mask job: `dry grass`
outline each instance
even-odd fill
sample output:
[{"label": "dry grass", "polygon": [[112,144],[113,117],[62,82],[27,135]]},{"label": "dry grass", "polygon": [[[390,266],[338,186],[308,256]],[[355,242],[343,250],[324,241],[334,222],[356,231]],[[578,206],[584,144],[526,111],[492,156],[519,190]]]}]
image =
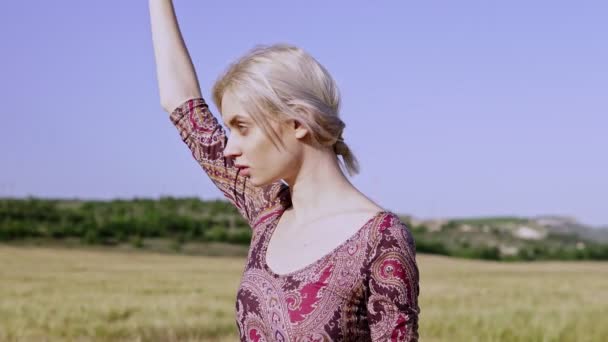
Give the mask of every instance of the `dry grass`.
[{"label": "dry grass", "polygon": [[[92,250],[0,246],[0,340],[7,341],[231,341],[238,340],[234,315],[235,297],[244,262],[243,258],[204,257]],[[600,323],[608,316],[608,263],[576,262],[560,262],[521,264],[509,264],[453,259],[419,254],[418,259],[421,274],[420,315],[420,333],[422,341],[600,341],[608,334],[608,325]]]}]

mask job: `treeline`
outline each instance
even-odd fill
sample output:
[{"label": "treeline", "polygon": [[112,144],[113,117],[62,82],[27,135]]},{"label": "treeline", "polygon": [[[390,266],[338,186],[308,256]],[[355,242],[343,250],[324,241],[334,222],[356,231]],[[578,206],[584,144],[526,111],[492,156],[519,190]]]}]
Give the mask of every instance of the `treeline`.
[{"label": "treeline", "polygon": [[[13,241],[34,238],[59,240],[69,238],[75,238],[85,244],[93,244],[114,245],[124,243],[129,243],[136,247],[142,247],[144,239],[153,238],[171,239],[177,248],[187,242],[224,242],[243,245],[249,245],[251,238],[251,231],[246,221],[231,204],[224,200],[202,201],[197,198],[184,198],[162,197],[158,199],[141,199],[102,201],[64,200],[40,199],[31,197],[23,199],[0,199],[0,241]],[[442,233],[429,234],[427,227],[410,225],[406,218],[402,218],[411,230],[415,240],[417,252],[476,259],[499,260],[608,260],[608,246],[586,241],[584,248],[572,243],[551,244],[541,241],[530,242],[520,247],[516,255],[502,255],[499,247],[477,244]],[[459,223],[455,222],[447,222],[444,231],[453,231]],[[579,240],[575,236],[572,241]]]},{"label": "treeline", "polygon": [[225,242],[248,245],[251,238],[251,233],[247,223],[232,205],[225,201],[204,201],[194,198],[181,198],[163,197],[157,200],[149,199],[117,200],[107,201],[51,200],[31,198],[23,199],[0,199],[0,241],[7,241],[30,238],[49,238],[53,239],[76,238],[87,244],[102,244],[109,245],[124,242],[131,242],[138,246],[144,238],[168,238],[181,243],[188,241]]},{"label": "treeline", "polygon": [[[519,246],[516,255],[504,255],[498,246],[481,245],[472,243],[466,240],[460,239],[456,241],[446,234],[429,234],[427,228],[423,226],[410,226],[416,245],[417,252],[464,258],[503,261],[510,261],[573,260],[608,260],[608,245],[586,241],[583,248],[573,242],[581,240],[576,236],[550,235],[552,239],[551,243],[544,240],[538,241],[527,241]],[[555,240],[567,240],[571,243],[555,243]],[[449,227],[456,224],[450,221],[445,225]]]}]

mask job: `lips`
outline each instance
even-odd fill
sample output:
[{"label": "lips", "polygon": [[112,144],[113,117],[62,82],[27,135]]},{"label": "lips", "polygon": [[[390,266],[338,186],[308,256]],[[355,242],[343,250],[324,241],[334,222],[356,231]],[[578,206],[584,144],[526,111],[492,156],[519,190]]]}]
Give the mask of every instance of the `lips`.
[{"label": "lips", "polygon": [[243,168],[238,168],[240,169],[240,173],[244,176],[248,176],[250,175],[249,168],[250,167],[241,167]]},{"label": "lips", "polygon": [[236,164],[235,163],[235,167],[237,167],[242,175],[247,176],[249,176],[249,167],[244,165]]}]

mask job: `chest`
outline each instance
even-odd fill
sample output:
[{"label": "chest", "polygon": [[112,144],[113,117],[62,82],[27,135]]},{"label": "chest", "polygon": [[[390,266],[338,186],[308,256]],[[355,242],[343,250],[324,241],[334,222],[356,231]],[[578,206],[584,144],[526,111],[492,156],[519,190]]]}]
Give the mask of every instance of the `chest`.
[{"label": "chest", "polygon": [[[370,213],[357,214],[321,219],[304,226],[295,224],[289,216],[283,216],[277,222],[275,227],[270,229],[267,239],[267,245],[263,254],[265,263],[273,273],[282,275],[296,272],[328,259],[334,258],[345,250],[356,248],[363,242],[361,235],[363,229],[370,221]],[[354,252],[350,258],[355,258]]]}]

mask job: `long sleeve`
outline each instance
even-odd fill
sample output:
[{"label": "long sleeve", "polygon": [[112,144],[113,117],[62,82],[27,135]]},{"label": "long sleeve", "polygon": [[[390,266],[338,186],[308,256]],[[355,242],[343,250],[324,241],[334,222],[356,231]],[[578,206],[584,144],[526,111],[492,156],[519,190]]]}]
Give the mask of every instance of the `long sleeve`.
[{"label": "long sleeve", "polygon": [[418,318],[420,311],[418,304],[419,286],[419,276],[417,264],[415,258],[415,244],[412,236],[405,224],[396,220],[378,228],[371,237],[367,262],[368,268],[367,299],[366,303],[372,341],[418,341]]},{"label": "long sleeve", "polygon": [[212,181],[248,222],[251,227],[255,227],[258,216],[267,210],[279,205],[284,205],[289,202],[289,189],[287,185],[279,181],[270,184],[263,187],[255,187],[247,184],[247,178],[239,174],[239,169],[235,167],[233,159],[222,156],[228,139],[223,129],[211,112],[203,98],[194,98],[186,101],[175,109],[170,115],[171,122],[176,126],[181,138],[191,151],[194,158],[208,175]]}]

